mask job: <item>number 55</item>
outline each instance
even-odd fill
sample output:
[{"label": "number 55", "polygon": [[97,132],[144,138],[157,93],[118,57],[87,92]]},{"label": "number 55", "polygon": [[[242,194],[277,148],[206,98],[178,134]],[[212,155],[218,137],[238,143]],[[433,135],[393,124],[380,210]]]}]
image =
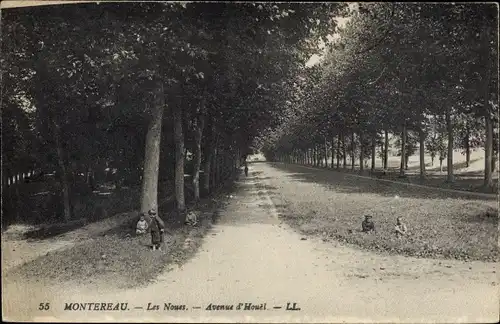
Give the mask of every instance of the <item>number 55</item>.
[{"label": "number 55", "polygon": [[49,310],[50,306],[49,303],[40,303],[39,306],[39,310]]}]

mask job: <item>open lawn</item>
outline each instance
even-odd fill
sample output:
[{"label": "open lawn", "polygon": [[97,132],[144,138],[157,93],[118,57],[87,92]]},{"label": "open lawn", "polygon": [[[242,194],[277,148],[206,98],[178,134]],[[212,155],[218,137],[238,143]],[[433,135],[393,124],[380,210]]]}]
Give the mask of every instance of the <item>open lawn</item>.
[{"label": "open lawn", "polygon": [[[301,166],[273,163],[274,175],[264,179],[272,195],[273,201],[281,211],[282,218],[289,224],[307,234],[321,235],[326,240],[332,238],[339,241],[357,245],[367,249],[414,256],[494,261],[499,261],[498,228],[498,203],[496,197],[479,197],[472,194],[464,194],[445,192],[431,188],[412,187],[397,183],[391,183],[370,179],[354,177],[344,173],[321,169],[306,168]],[[400,240],[395,237],[394,226],[398,216],[404,217],[410,234]],[[366,214],[372,215],[377,227],[377,234],[361,233],[361,222]]]},{"label": "open lawn", "polygon": [[[439,166],[439,160],[435,159],[434,165],[432,165],[430,156],[425,155],[426,169],[426,178],[422,181],[420,177],[419,155],[414,155],[409,157],[408,168],[405,172],[405,178],[399,178],[400,157],[396,156],[390,156],[388,160],[388,166],[386,175],[382,175],[382,167],[381,160],[377,159],[375,165],[375,175],[371,171],[371,160],[368,160],[362,173],[359,169],[359,161],[356,161],[354,169],[352,169],[350,159],[344,169],[341,164],[339,169],[333,168],[337,171],[349,173],[354,173],[365,176],[371,176],[394,181],[409,183],[419,184],[427,186],[447,189],[460,190],[492,194],[493,193],[498,194],[498,164],[493,176],[493,187],[489,188],[484,187],[484,150],[471,151],[471,158],[469,167],[466,166],[465,157],[460,151],[454,151],[454,182],[447,182],[447,169],[446,160],[443,161],[443,165],[442,172]],[[329,160],[328,168],[331,168],[331,160]]]}]

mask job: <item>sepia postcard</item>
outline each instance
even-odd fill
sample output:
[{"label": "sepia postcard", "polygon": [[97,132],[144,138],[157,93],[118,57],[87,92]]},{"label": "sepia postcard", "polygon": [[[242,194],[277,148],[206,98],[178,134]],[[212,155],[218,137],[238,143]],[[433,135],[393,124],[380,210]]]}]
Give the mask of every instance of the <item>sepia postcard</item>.
[{"label": "sepia postcard", "polygon": [[2,319],[7,322],[346,323],[497,323],[500,318],[498,263],[500,259],[499,214],[498,3],[288,2],[60,1],[2,1],[0,23],[2,182]]}]

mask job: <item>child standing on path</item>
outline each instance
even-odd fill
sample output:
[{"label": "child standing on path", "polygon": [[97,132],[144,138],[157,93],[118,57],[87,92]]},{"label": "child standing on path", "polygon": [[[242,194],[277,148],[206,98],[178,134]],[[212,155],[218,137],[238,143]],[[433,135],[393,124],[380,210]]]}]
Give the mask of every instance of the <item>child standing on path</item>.
[{"label": "child standing on path", "polygon": [[245,164],[244,173],[245,171],[245,176],[248,177],[248,172],[249,168],[248,170],[248,166],[249,165]]},{"label": "child standing on path", "polygon": [[163,221],[157,214],[155,209],[150,209],[149,213],[151,220],[150,227],[152,242],[152,249],[155,250],[161,250],[161,243],[163,243],[163,234],[165,226],[165,225]]}]

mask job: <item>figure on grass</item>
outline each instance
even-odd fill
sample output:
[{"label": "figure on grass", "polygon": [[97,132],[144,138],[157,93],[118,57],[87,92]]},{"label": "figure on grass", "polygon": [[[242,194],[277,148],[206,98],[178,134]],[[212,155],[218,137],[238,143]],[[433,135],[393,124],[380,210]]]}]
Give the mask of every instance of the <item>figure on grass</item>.
[{"label": "figure on grass", "polygon": [[395,229],[396,235],[399,239],[407,234],[407,228],[406,224],[404,224],[402,217],[398,217],[396,221]]},{"label": "figure on grass", "polygon": [[165,227],[165,225],[163,221],[157,214],[155,209],[152,209],[149,211],[149,215],[151,219],[150,226],[151,235],[152,241],[152,249],[155,250],[161,250],[161,243],[162,245],[164,239],[163,235]]},{"label": "figure on grass", "polygon": [[248,177],[248,173],[249,169],[247,164],[245,164],[244,173],[245,171],[245,176]]},{"label": "figure on grass", "polygon": [[141,235],[146,234],[148,228],[148,224],[145,218],[145,214],[146,213],[142,212],[136,226],[136,233],[137,235]]},{"label": "figure on grass", "polygon": [[375,227],[375,225],[372,219],[372,216],[370,215],[365,215],[365,219],[362,223],[362,231],[366,233],[371,232],[376,232]]}]

